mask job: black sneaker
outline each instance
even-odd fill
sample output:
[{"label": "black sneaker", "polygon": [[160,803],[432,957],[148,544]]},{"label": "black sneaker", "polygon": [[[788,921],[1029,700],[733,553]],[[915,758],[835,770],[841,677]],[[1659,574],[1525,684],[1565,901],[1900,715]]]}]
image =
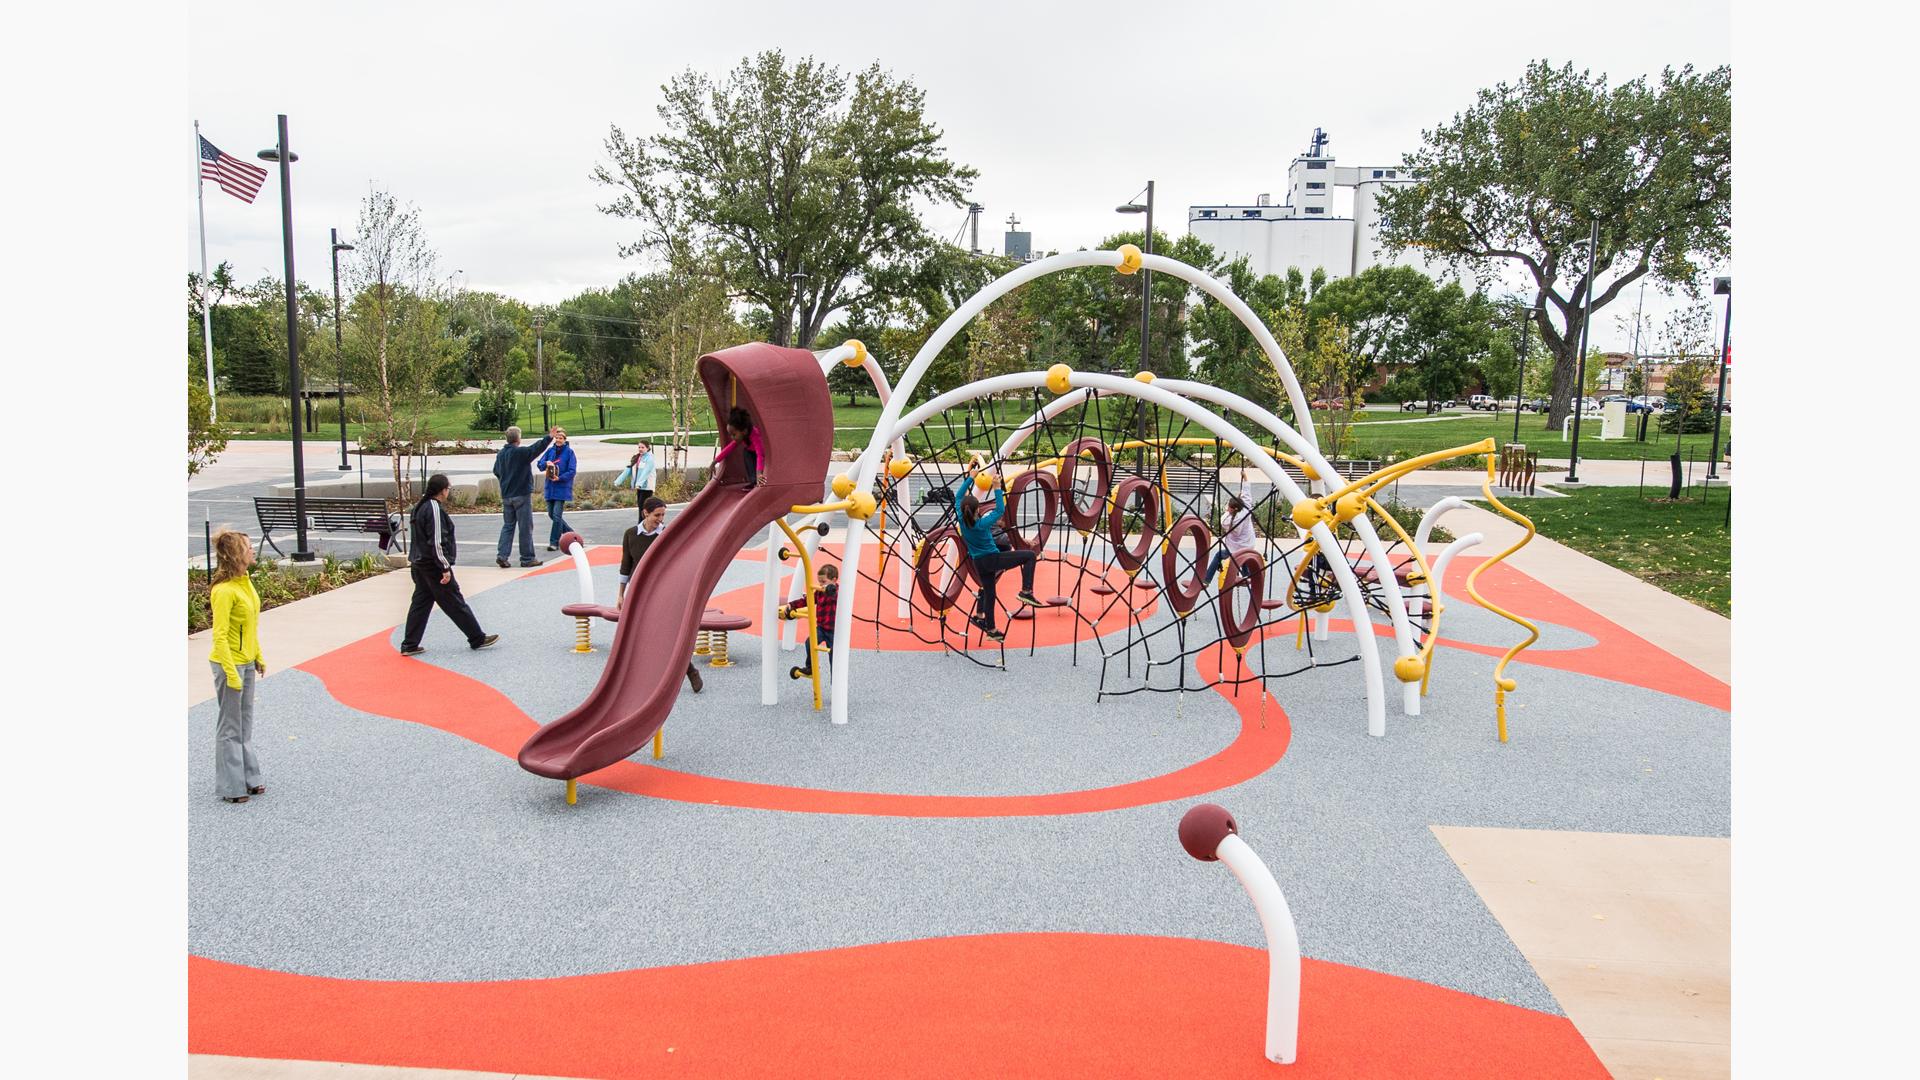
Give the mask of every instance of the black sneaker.
[{"label": "black sneaker", "polygon": [[520,567],[525,568],[537,567],[543,565],[544,560],[538,559],[522,560],[519,564]]},{"label": "black sneaker", "polygon": [[1046,606],[1030,591],[1022,591],[1016,594],[1016,599],[1029,606],[1036,607]]},{"label": "black sneaker", "polygon": [[687,678],[694,693],[697,694],[701,692],[703,688],[703,680],[697,671],[690,668],[687,672]]},{"label": "black sneaker", "polygon": [[1004,642],[1005,638],[1005,633],[997,628],[983,628],[983,632],[986,637],[996,642]]},{"label": "black sneaker", "polygon": [[403,646],[400,650],[400,654],[404,657],[408,657],[420,655],[426,651],[422,646]]},{"label": "black sneaker", "polygon": [[504,569],[510,568],[510,564],[508,560],[504,558],[496,558],[497,567]]},{"label": "black sneaker", "polygon": [[558,551],[557,546],[553,544],[550,544],[546,546],[546,551]]},{"label": "black sneaker", "polygon": [[470,644],[470,648],[477,650],[484,649],[493,645],[499,640],[499,634],[488,634],[480,642]]}]

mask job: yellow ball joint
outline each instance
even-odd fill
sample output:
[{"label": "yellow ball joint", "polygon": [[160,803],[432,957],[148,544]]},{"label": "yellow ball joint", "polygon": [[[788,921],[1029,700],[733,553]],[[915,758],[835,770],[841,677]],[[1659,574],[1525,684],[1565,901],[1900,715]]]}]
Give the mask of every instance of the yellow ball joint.
[{"label": "yellow ball joint", "polygon": [[892,460],[888,467],[890,475],[896,480],[905,479],[915,466],[910,458],[900,457]]},{"label": "yellow ball joint", "polygon": [[1071,388],[1072,367],[1063,363],[1051,365],[1047,371],[1046,384],[1049,390],[1057,395],[1066,394]]},{"label": "yellow ball joint", "polygon": [[988,472],[982,472],[975,475],[973,479],[974,486],[983,493],[991,490],[995,485],[995,478],[993,474]]},{"label": "yellow ball joint", "polygon": [[1397,679],[1404,683],[1414,683],[1419,681],[1424,677],[1425,665],[1420,657],[1416,655],[1398,657],[1394,664],[1394,673]]},{"label": "yellow ball joint", "polygon": [[1155,375],[1149,371],[1142,371],[1137,373],[1133,376],[1134,380],[1146,384],[1150,384],[1155,380]]},{"label": "yellow ball joint", "polygon": [[835,476],[831,483],[831,489],[836,497],[845,499],[852,494],[854,487],[854,480],[850,473],[843,473]]},{"label": "yellow ball joint", "polygon": [[1292,509],[1291,517],[1296,526],[1303,530],[1310,530],[1315,526],[1326,522],[1329,518],[1326,509],[1316,500],[1306,500],[1296,504]]},{"label": "yellow ball joint", "polygon": [[1130,275],[1136,273],[1142,267],[1142,254],[1140,248],[1132,243],[1121,245],[1117,250],[1121,260],[1117,268],[1117,272],[1123,275]]},{"label": "yellow ball joint", "polygon": [[1517,682],[1510,678],[1504,677],[1496,678],[1496,686],[1499,691],[1504,692],[1510,692],[1517,689]]},{"label": "yellow ball joint", "polygon": [[859,491],[847,496],[850,504],[846,510],[847,516],[854,520],[865,520],[873,515],[877,509],[877,500],[871,492]]},{"label": "yellow ball joint", "polygon": [[867,359],[868,353],[863,343],[857,339],[847,339],[842,346],[854,348],[855,354],[851,357],[842,360],[843,365],[852,368],[862,367]]},{"label": "yellow ball joint", "polygon": [[1340,496],[1335,502],[1334,521],[1344,524],[1360,517],[1366,510],[1366,497],[1361,492],[1356,491]]}]

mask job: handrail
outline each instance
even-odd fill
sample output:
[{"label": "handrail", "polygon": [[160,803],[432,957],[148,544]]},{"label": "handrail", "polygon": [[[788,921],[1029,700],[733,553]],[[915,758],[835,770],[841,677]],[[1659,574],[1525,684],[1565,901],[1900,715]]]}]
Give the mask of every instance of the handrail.
[{"label": "handrail", "polygon": [[[805,597],[809,631],[808,646],[813,693],[813,706],[816,711],[822,708],[817,617],[814,598],[816,583],[811,557],[805,545],[783,516],[775,521],[788,537],[801,561],[806,582]],[[774,634],[773,627],[762,627],[762,633]]]}]

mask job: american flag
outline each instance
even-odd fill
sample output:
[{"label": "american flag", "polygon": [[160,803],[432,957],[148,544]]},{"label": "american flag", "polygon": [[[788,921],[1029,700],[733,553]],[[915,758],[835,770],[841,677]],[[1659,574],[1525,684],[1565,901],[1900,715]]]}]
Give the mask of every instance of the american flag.
[{"label": "american flag", "polygon": [[253,201],[268,174],[267,170],[224,153],[203,137],[199,137],[201,165],[200,172],[202,180],[213,180],[227,193],[248,203]]}]

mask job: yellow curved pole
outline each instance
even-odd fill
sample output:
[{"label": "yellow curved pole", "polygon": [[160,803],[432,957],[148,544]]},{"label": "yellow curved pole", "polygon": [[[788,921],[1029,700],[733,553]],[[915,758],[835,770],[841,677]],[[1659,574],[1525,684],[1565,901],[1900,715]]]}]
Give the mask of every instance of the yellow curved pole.
[{"label": "yellow curved pole", "polygon": [[[1413,554],[1422,582],[1426,585],[1430,610],[1430,621],[1427,636],[1419,653],[1422,663],[1421,694],[1426,693],[1439,622],[1439,609],[1430,566],[1425,557],[1397,519],[1369,497],[1366,503],[1368,509],[1385,521],[1390,528]],[[1375,569],[1378,576],[1391,572],[1388,568],[1380,567]]]},{"label": "yellow curved pole", "polygon": [[1497,513],[1526,527],[1526,535],[1510,547],[1475,567],[1466,579],[1466,590],[1473,600],[1481,606],[1527,629],[1529,635],[1526,640],[1511,647],[1499,660],[1495,669],[1497,730],[1499,742],[1507,741],[1505,693],[1516,688],[1515,681],[1502,675],[1506,666],[1517,654],[1537,641],[1540,636],[1538,628],[1533,623],[1486,600],[1476,589],[1477,578],[1488,567],[1502,561],[1527,544],[1536,534],[1535,526],[1529,519],[1503,504],[1491,491],[1496,477],[1496,458],[1490,452],[1486,459],[1486,476],[1483,482],[1483,494]]},{"label": "yellow curved pole", "polygon": [[[817,712],[822,706],[817,619],[814,604],[815,577],[812,562],[805,546],[792,528],[783,517],[776,522],[788,537],[801,561],[806,582],[805,594],[808,628],[809,667],[812,673],[813,707]],[[776,632],[770,627],[762,627],[763,634]]]},{"label": "yellow curved pole", "polygon": [[1409,473],[1439,462],[1472,454],[1489,454],[1497,451],[1497,443],[1490,437],[1472,444],[1431,452],[1390,465],[1351,482],[1336,491],[1318,498],[1323,504],[1330,506],[1342,496],[1362,490],[1368,499],[1379,489],[1399,479]]},{"label": "yellow curved pole", "polygon": [[796,505],[790,508],[789,513],[803,515],[828,513],[847,510],[852,504],[852,499],[842,499],[831,502],[800,505]]}]

